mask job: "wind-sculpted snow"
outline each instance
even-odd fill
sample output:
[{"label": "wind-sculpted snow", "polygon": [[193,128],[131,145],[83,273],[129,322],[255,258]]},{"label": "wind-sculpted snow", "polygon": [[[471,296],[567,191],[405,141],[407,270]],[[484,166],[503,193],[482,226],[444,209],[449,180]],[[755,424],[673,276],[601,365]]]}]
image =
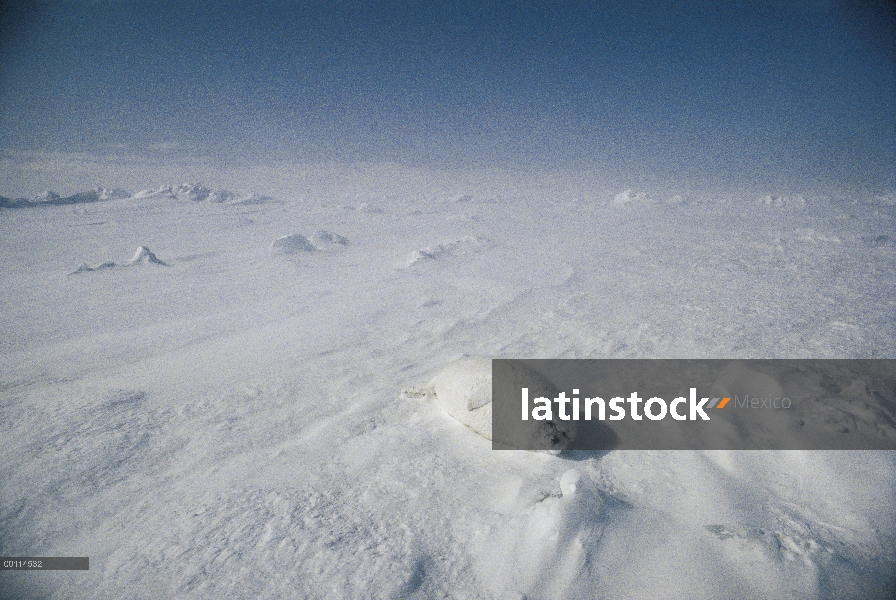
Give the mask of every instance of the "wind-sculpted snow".
[{"label": "wind-sculpted snow", "polygon": [[[0,236],[0,555],[90,556],[90,571],[62,573],[2,572],[0,597],[75,598],[602,598],[891,598],[896,564],[896,459],[888,452],[494,451],[477,414],[488,406],[482,379],[463,368],[440,395],[428,385],[460,357],[537,358],[895,358],[894,206],[867,198],[808,199],[803,208],[757,204],[757,193],[717,196],[648,190],[655,203],[612,205],[622,187],[546,191],[502,180],[491,185],[449,181],[424,187],[301,189],[283,203],[213,202],[211,188],[167,187],[140,196],[60,206],[48,195],[42,209],[1,210]],[[877,420],[875,388],[851,389],[855,410]],[[734,366],[716,385],[732,393],[749,374]],[[291,233],[297,254],[271,257],[271,242]],[[124,266],[140,244],[138,266]],[[847,386],[835,377],[817,386]],[[382,211],[354,210],[361,201]]]},{"label": "wind-sculpted snow", "polygon": [[421,261],[427,261],[440,259],[477,250],[482,246],[483,241],[472,236],[466,236],[463,238],[445,243],[435,245],[413,251],[408,257],[406,265],[410,266]]},{"label": "wind-sculpted snow", "polygon": [[289,234],[278,238],[271,243],[270,250],[275,253],[284,254],[291,254],[299,252],[307,252],[314,251],[315,247],[301,234]]},{"label": "wind-sculpted snow", "polygon": [[106,261],[94,267],[90,267],[87,263],[82,263],[76,270],[71,273],[72,275],[82,273],[98,271],[115,267],[116,263],[112,261]]},{"label": "wind-sculpted snow", "polygon": [[178,186],[168,185],[153,189],[144,189],[132,195],[134,199],[174,199],[193,202],[202,202],[216,204],[241,205],[262,204],[275,201],[267,196],[254,194],[242,195],[226,190],[209,188],[199,183],[186,183]]},{"label": "wind-sculpted snow", "polygon": [[279,237],[271,243],[269,249],[272,253],[279,254],[292,254],[319,251],[317,250],[325,251],[343,249],[350,244],[348,238],[335,233],[323,230],[320,230],[312,236],[313,243],[301,234],[296,233]]},{"label": "wind-sculpted snow", "polygon": [[156,255],[146,246],[139,246],[130,261],[126,264],[129,266],[141,264],[154,264],[166,266],[166,263],[156,257]]},{"label": "wind-sculpted snow", "polygon": [[[151,264],[163,266],[169,266],[165,262],[161,260],[146,246],[139,246],[130,260],[120,266],[130,266],[147,264]],[[99,271],[108,269],[112,269],[118,266],[114,261],[106,261],[94,267],[90,267],[87,263],[83,263],[74,271],[69,275]]]}]

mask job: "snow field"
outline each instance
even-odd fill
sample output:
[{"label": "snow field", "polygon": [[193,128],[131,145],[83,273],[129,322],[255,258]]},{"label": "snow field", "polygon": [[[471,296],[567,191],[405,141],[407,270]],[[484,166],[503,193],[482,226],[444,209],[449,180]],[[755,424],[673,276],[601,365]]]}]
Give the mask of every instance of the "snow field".
[{"label": "snow field", "polygon": [[[549,598],[886,597],[896,562],[896,460],[886,452],[657,452],[561,453],[501,452],[443,411],[435,396],[400,392],[424,386],[450,362],[467,355],[524,358],[629,357],[894,357],[893,207],[844,201],[793,203],[614,204],[612,192],[600,203],[494,189],[458,195],[434,191],[242,205],[188,202],[174,197],[4,210],[0,214],[0,331],[0,536],[0,555],[90,555],[90,572],[3,572],[3,597],[98,598],[112,597]],[[129,256],[144,244],[169,267],[103,270],[67,276],[78,265]],[[325,251],[271,254],[271,241],[294,232]],[[469,238],[487,241],[407,265],[409,253]],[[321,230],[345,237],[347,245],[313,236]]]}]

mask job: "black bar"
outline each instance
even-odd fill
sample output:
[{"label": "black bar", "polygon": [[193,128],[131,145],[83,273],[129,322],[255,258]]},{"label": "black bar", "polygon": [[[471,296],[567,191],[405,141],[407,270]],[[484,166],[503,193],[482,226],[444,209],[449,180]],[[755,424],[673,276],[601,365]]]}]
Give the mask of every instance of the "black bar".
[{"label": "black bar", "polygon": [[0,557],[0,570],[89,570],[89,557]]}]

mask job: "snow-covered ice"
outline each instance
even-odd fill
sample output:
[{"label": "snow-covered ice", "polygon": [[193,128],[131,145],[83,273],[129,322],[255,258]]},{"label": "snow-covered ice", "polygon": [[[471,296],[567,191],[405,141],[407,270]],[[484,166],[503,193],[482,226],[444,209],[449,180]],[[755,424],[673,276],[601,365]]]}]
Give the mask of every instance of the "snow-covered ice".
[{"label": "snow-covered ice", "polygon": [[[90,556],[90,571],[0,572],[1,597],[98,598],[884,598],[893,593],[896,568],[896,459],[891,452],[533,452],[493,452],[490,441],[451,415],[429,384],[461,357],[558,358],[896,358],[896,206],[879,198],[823,196],[778,190],[720,196],[673,190],[622,191],[499,178],[405,177],[398,187],[376,173],[351,185],[297,186],[291,197],[214,194],[203,186],[166,186],[135,194],[111,193],[87,202],[59,203],[59,197],[3,205],[0,222],[0,556]],[[75,268],[128,258],[137,246],[140,260],[161,256],[167,268],[110,268],[69,277]],[[751,375],[735,364],[716,384],[729,390]],[[300,250],[290,257],[271,257],[271,247]],[[487,406],[467,394],[467,413]],[[448,378],[454,391],[472,375]]]},{"label": "snow-covered ice", "polygon": [[272,252],[286,254],[301,252],[314,251],[315,247],[301,234],[290,234],[279,237],[272,242],[270,248]]},{"label": "snow-covered ice", "polygon": [[129,266],[148,263],[151,264],[166,265],[163,260],[158,259],[154,253],[146,246],[141,246],[138,247],[130,261],[126,263]]}]

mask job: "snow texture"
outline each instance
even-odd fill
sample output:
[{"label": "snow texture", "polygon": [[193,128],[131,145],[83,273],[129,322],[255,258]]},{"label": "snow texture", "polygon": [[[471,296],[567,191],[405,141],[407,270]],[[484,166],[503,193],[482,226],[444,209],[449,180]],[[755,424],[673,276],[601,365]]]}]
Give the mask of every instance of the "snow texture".
[{"label": "snow texture", "polygon": [[473,236],[465,236],[464,238],[441,244],[438,244],[421,249],[415,250],[410,254],[407,260],[407,266],[410,266],[420,261],[436,260],[450,256],[464,253],[475,249],[482,243]]},{"label": "snow texture", "polygon": [[[0,598],[397,598],[880,599],[896,597],[896,459],[893,452],[493,451],[488,436],[485,359],[460,358],[896,358],[896,210],[889,196],[817,196],[798,190],[769,190],[770,197],[806,199],[757,202],[758,192],[717,195],[670,188],[639,192],[678,202],[647,202],[631,191],[621,210],[611,202],[620,185],[586,186],[577,178],[352,169],[343,174],[314,173],[271,182],[285,201],[238,204],[231,196],[192,185],[64,205],[51,193],[0,216],[0,556],[90,556],[90,571],[0,572]],[[883,405],[876,391],[833,374],[812,384],[848,395],[859,424],[886,429],[896,408]],[[157,249],[170,268],[103,267],[110,258],[129,257],[140,242]],[[284,233],[323,229],[339,236],[290,236],[303,260],[271,260],[269,246]],[[716,387],[732,392],[755,375],[734,361]],[[772,374],[766,389],[787,385],[785,374]],[[153,252],[142,246],[136,258],[149,262]]]}]

